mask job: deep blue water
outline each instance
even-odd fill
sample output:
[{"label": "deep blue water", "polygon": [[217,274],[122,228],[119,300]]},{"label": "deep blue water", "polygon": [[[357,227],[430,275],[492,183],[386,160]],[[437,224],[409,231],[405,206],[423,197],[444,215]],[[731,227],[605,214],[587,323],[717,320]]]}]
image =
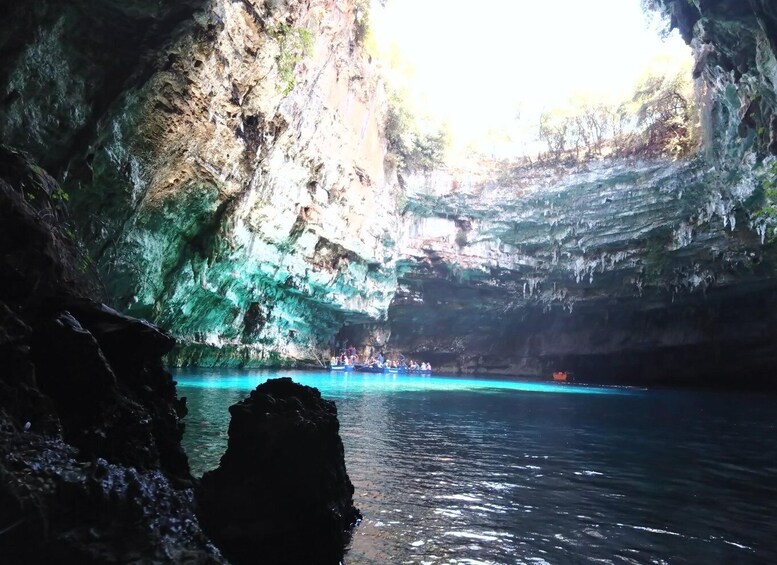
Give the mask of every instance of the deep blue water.
[{"label": "deep blue water", "polygon": [[583,387],[497,380],[274,371],[243,373],[203,370],[176,373],[180,395],[189,398],[184,444],[196,475],[215,466],[226,445],[227,408],[269,377],[289,376],[304,384],[318,387],[325,397],[337,401],[348,471],[356,489],[355,499],[365,518],[355,533],[347,558],[348,564],[457,563],[777,563],[777,397],[751,394]]}]

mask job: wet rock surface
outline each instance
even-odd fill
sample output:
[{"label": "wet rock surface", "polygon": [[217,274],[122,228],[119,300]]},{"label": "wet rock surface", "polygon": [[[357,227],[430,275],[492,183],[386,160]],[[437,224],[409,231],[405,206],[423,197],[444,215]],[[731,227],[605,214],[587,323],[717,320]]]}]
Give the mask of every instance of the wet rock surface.
[{"label": "wet rock surface", "polygon": [[232,563],[289,563],[336,564],[340,562],[352,528],[361,515],[353,505],[353,487],[346,472],[336,407],[333,402],[322,399],[317,389],[293,383],[289,378],[272,379],[261,385],[246,399],[232,406],[228,447],[217,469],[204,474],[201,483],[200,518],[204,528]]},{"label": "wet rock surface", "polygon": [[768,304],[774,303],[777,251],[760,230],[761,190],[772,174],[770,164],[724,171],[699,158],[689,163],[617,162],[594,164],[560,176],[528,170],[540,179],[521,187],[480,184],[462,187],[452,194],[437,194],[425,184],[410,185],[402,250],[398,271],[399,288],[389,312],[390,346],[430,362],[441,371],[516,374],[546,377],[556,370],[574,371],[583,380],[612,382],[725,384],[727,376],[735,386],[757,381],[769,387],[774,358],[767,352],[776,328]]},{"label": "wet rock surface", "polygon": [[[372,189],[386,186],[379,129],[384,95],[366,61],[352,55],[355,9],[351,2],[221,2],[119,3],[106,1],[61,5],[44,1],[3,7],[5,17],[20,24],[0,31],[0,129],[4,139],[37,156],[4,147],[0,151],[0,475],[0,553],[6,562],[224,562],[222,556],[200,529],[192,493],[196,485],[179,444],[186,407],[160,360],[168,353],[181,362],[278,364],[306,359],[348,317],[367,319],[385,312],[395,286],[387,235],[395,226],[390,193]],[[315,524],[315,529],[297,530],[310,538],[268,537],[252,561],[265,555],[294,554],[294,546],[318,548],[304,563],[327,562],[342,553],[347,528],[355,519],[333,405],[318,399],[305,421],[317,428],[340,465],[308,468],[315,491],[287,490],[285,506],[308,512],[295,526]],[[183,345],[152,325],[100,303],[101,296],[126,312],[154,319],[176,333]],[[299,432],[282,440],[301,440],[316,464],[320,449]],[[331,220],[350,214],[350,227]],[[314,392],[299,396],[308,404]]]},{"label": "wet rock surface", "polygon": [[[397,349],[451,371],[481,370],[538,375],[575,367],[592,378],[609,371],[607,360],[641,358],[640,368],[650,364],[649,350],[661,350],[688,375],[706,346],[729,360],[719,366],[737,367],[736,347],[715,342],[730,331],[704,319],[730,319],[741,335],[754,336],[771,323],[762,308],[736,319],[726,313],[754,307],[748,293],[770,304],[775,268],[777,117],[777,17],[770,2],[656,0],[647,3],[666,10],[696,53],[706,142],[701,155],[689,162],[603,161],[587,168],[520,172],[520,182],[447,182],[444,197],[425,179],[408,178],[403,190],[387,157],[383,130],[386,98],[378,73],[355,39],[362,21],[353,1],[275,2],[182,1],[163,4],[104,1],[61,5],[40,0],[5,8],[17,25],[0,31],[0,73],[5,90],[0,97],[0,126],[4,138],[32,152],[62,183],[76,216],[71,230],[85,241],[84,254],[66,262],[78,271],[93,262],[117,311],[150,319],[179,339],[167,358],[176,365],[229,366],[317,364],[342,327],[353,340]],[[104,354],[117,334],[98,336],[86,320],[70,309],[76,324],[64,317],[46,330],[76,339],[81,328],[92,334]],[[675,317],[686,338],[639,340],[637,334],[658,335],[667,329],[649,320]],[[59,250],[52,242],[36,268],[47,273],[34,283],[46,287]],[[751,344],[762,368],[771,366],[759,336]],[[25,277],[8,277],[8,290],[23,296]],[[665,375],[664,360],[638,374]],[[589,331],[603,339],[579,333],[590,315]],[[601,311],[619,324],[600,323]],[[42,189],[55,195],[49,178]]]},{"label": "wet rock surface", "polygon": [[84,460],[81,453],[55,436],[42,434],[35,431],[20,432],[4,419],[0,439],[0,512],[3,527],[0,544],[4,563],[83,563],[87,564],[120,563],[224,563],[223,559],[202,532],[193,513],[193,490],[177,488],[160,470],[142,470],[131,466],[112,464],[101,458]]}]

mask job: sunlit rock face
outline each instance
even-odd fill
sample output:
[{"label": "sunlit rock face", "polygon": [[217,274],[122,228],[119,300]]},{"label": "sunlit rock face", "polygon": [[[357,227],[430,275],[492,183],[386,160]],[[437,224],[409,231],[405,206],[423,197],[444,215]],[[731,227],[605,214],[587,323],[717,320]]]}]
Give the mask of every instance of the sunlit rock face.
[{"label": "sunlit rock face", "polygon": [[403,259],[398,265],[399,289],[389,313],[391,345],[448,370],[546,375],[555,370],[572,370],[584,379],[629,382],[708,382],[732,384],[769,384],[777,359],[773,352],[777,326],[774,233],[774,215],[769,212],[769,190],[775,181],[775,105],[777,21],[768,3],[703,2],[701,11],[693,2],[665,2],[675,14],[674,22],[695,48],[704,101],[705,149],[692,162],[606,162],[571,171],[523,170],[516,175],[519,180],[470,183],[440,175],[411,178],[401,247]]},{"label": "sunlit rock face", "polygon": [[777,8],[769,0],[755,0],[751,2],[733,2],[726,0],[685,1],[677,0],[655,0],[652,4],[670,15],[672,24],[693,48],[697,63],[693,73],[706,85],[706,102],[705,115],[709,146],[714,162],[736,166],[756,153],[761,158],[765,151],[772,155],[777,154],[777,34]]},{"label": "sunlit rock face", "polygon": [[[92,11],[79,5],[67,10],[30,9],[25,14],[35,39],[26,43],[15,36],[14,63],[6,67],[8,86],[1,117],[7,140],[50,158],[48,165],[59,165],[77,223],[115,307],[156,322],[180,339],[172,362],[207,364],[280,364],[312,359],[344,322],[384,317],[396,285],[392,244],[396,237],[395,176],[384,172],[385,143],[381,134],[386,96],[373,68],[362,54],[356,37],[362,16],[350,1],[213,2],[181,3],[176,9],[132,4],[120,7],[105,1]],[[138,33],[118,32],[115,43],[108,40],[119,21]],[[33,92],[42,81],[51,88]]]}]

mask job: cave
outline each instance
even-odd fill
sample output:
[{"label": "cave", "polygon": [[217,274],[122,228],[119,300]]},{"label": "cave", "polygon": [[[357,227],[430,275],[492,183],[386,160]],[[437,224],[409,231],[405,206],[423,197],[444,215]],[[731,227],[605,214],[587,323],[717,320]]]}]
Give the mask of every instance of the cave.
[{"label": "cave", "polygon": [[[446,420],[445,405],[468,417],[455,392],[443,402],[436,395],[452,387],[541,387],[556,374],[573,380],[583,391],[662,390],[750,399],[765,414],[777,380],[777,11],[769,0],[643,0],[630,3],[688,55],[677,68],[660,67],[619,100],[578,93],[575,105],[547,106],[534,71],[555,67],[555,80],[573,82],[585,72],[601,83],[585,44],[554,50],[551,24],[564,36],[580,30],[577,6],[555,15],[535,6],[534,19],[451,8],[438,27],[422,19],[427,7],[360,0],[219,0],[30,2],[3,5],[6,26],[0,33],[0,453],[0,552],[13,562],[248,562],[259,553],[266,562],[338,563],[359,519],[359,491],[372,485],[361,473],[353,483],[344,468],[352,447],[364,468],[375,456],[351,427],[368,407],[381,417],[358,422],[381,445],[401,409],[375,399],[353,382],[364,406],[346,403],[342,439],[337,409],[306,375],[322,372],[321,388],[342,402],[348,390],[330,387],[329,361],[348,348],[356,357],[429,364],[428,381],[382,381],[378,391],[429,392],[422,410]],[[437,109],[452,112],[450,120],[411,115],[419,100],[402,100],[393,86],[402,50],[379,35],[392,16],[408,38],[426,30],[428,44],[407,44],[427,58],[418,75],[441,92]],[[302,385],[281,379],[226,394],[216,441],[224,458],[199,461],[190,426],[207,436],[200,380],[234,371],[258,379],[283,368]],[[353,563],[435,555],[429,535],[393,556],[377,546],[351,551]],[[745,553],[720,553],[737,562],[769,561],[774,549],[743,534]],[[535,90],[503,130],[489,121],[528,91]],[[500,536],[450,528],[441,535],[489,545]],[[376,520],[368,507],[363,528],[372,543],[390,520]],[[566,405],[571,423],[594,428],[602,423]],[[520,39],[533,29],[547,41],[533,53]],[[627,61],[638,54],[610,44],[610,58]],[[477,109],[456,110],[462,99],[482,96]],[[453,37],[456,47],[440,45],[432,27]],[[517,399],[531,430],[533,408]],[[442,472],[430,458],[418,474]],[[457,25],[470,25],[469,46]],[[476,432],[456,430],[465,444]],[[575,554],[555,553],[555,561],[569,561]],[[434,516],[459,516],[450,507]],[[456,461],[442,451],[434,461]],[[509,553],[486,555],[494,563]]]}]

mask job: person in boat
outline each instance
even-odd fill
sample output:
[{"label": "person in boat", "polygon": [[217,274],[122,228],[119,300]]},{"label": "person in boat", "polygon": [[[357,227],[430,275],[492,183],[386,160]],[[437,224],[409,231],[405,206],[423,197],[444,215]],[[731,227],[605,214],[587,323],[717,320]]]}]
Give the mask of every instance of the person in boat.
[{"label": "person in boat", "polygon": [[334,356],[333,355],[330,359],[330,366],[334,366],[337,365],[337,358]]}]

